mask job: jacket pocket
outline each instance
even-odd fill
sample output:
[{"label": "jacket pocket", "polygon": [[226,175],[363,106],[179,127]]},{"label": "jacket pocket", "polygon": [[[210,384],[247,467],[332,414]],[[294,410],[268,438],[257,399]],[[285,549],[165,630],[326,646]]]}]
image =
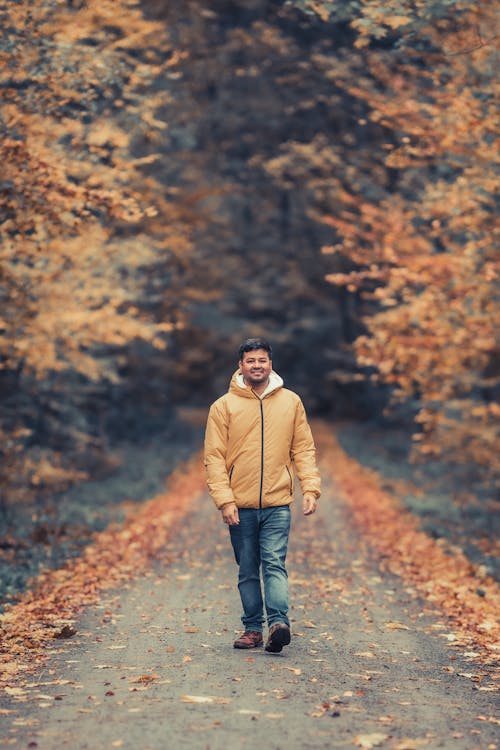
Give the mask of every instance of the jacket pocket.
[{"label": "jacket pocket", "polygon": [[229,474],[229,486],[231,486],[233,473],[234,471],[235,465],[233,464],[230,469]]},{"label": "jacket pocket", "polygon": [[293,495],[293,477],[291,472],[288,466],[286,465],[285,467],[288,475],[289,481],[289,494],[292,495]]}]

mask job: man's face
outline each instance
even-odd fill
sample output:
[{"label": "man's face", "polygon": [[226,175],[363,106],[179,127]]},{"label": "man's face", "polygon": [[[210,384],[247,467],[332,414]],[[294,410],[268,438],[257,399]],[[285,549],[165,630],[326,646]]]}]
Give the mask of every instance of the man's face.
[{"label": "man's face", "polygon": [[272,370],[272,361],[266,351],[262,349],[258,349],[250,352],[245,352],[239,363],[240,370],[246,383],[252,387],[255,387],[266,383]]}]

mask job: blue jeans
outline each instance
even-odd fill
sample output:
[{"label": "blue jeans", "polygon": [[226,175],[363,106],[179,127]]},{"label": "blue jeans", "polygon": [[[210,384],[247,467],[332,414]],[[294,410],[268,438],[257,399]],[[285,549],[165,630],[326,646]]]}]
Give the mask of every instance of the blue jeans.
[{"label": "blue jeans", "polygon": [[[289,625],[288,612],[288,578],[285,565],[290,527],[291,513],[289,505],[257,509],[239,508],[239,525],[228,526],[236,561],[239,566],[238,586],[243,608],[242,622],[245,630],[263,631],[265,601],[268,628],[278,622]],[[261,567],[264,587],[264,601],[262,595],[260,573]]]}]

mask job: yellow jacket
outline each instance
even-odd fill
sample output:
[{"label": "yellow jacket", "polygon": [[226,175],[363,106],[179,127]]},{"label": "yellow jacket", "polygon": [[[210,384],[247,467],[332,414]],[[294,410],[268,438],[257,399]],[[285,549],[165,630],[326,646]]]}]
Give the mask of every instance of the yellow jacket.
[{"label": "yellow jacket", "polygon": [[231,380],[228,392],[213,403],[210,409],[206,427],[204,457],[209,492],[218,508],[233,501],[241,508],[255,508],[291,504],[294,493],[294,467],[300,482],[302,492],[310,491],[320,497],[320,479],[315,459],[315,446],[302,402],[298,395],[283,387],[283,381],[275,372],[271,373],[269,387],[260,397],[244,384],[241,374],[236,371]]}]

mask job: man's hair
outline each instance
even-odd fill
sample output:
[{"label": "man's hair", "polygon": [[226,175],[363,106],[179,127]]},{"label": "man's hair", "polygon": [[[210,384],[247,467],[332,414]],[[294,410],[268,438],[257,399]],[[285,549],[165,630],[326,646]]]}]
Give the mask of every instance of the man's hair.
[{"label": "man's hair", "polygon": [[245,353],[261,349],[267,352],[271,360],[272,358],[272,347],[266,339],[262,338],[249,338],[240,345],[238,352],[239,356],[239,361],[243,359]]}]

